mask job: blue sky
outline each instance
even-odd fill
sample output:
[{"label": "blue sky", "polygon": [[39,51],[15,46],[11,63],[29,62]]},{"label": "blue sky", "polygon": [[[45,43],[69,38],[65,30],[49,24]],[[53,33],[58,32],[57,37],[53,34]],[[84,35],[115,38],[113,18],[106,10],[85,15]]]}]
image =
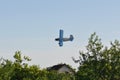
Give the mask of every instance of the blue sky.
[{"label": "blue sky", "polygon": [[[0,57],[8,58],[13,60],[12,56],[13,56],[15,51],[19,50],[21,51],[23,55],[27,55],[31,57],[32,59],[33,60],[29,63],[32,64],[38,64],[41,68],[51,66],[55,64],[61,63],[66,63],[71,65],[74,67],[79,66],[73,62],[71,58],[73,56],[77,59],[79,54],[79,50],[84,50],[86,45],[89,37],[93,32],[96,32],[101,39],[102,37],[102,42],[106,45],[108,45],[110,41],[114,41],[116,39],[120,40],[120,31],[119,33],[120,27],[120,1],[118,0],[58,0],[60,1],[54,0],[19,0],[21,1],[13,0],[1,0],[0,3]],[[75,38],[73,42],[69,42],[65,43],[63,47],[59,47],[57,42],[54,41],[55,38],[59,36],[58,33],[59,29],[64,29],[64,36],[67,37],[71,34],[73,34]]]}]

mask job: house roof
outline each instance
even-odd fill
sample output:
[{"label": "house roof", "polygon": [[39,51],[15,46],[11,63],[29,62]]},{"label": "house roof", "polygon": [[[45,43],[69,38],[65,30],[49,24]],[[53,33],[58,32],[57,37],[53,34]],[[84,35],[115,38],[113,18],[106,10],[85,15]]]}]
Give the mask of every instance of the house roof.
[{"label": "house roof", "polygon": [[62,67],[67,65],[65,64],[57,64],[59,65],[55,65],[53,66],[48,68],[48,70],[58,70]]},{"label": "house roof", "polygon": [[68,67],[72,72],[75,72],[74,69],[69,66],[70,65],[64,64],[58,64],[51,67],[48,67],[47,70],[49,71],[54,70],[58,70],[64,66]]}]

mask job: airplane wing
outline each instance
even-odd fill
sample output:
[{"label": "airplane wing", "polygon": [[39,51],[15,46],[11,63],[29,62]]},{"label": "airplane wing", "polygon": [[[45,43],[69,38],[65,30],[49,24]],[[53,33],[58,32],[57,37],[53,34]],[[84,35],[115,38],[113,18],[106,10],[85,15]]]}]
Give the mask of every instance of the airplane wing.
[{"label": "airplane wing", "polygon": [[59,35],[59,46],[63,46],[63,30],[60,30]]}]

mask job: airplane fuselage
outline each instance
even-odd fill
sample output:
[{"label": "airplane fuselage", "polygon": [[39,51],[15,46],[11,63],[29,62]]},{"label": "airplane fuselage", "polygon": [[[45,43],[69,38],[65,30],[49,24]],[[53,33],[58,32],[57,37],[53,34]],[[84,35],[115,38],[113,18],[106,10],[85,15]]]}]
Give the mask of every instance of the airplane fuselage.
[{"label": "airplane fuselage", "polygon": [[[70,41],[70,38],[63,38],[62,41]],[[59,38],[54,39],[57,41],[58,41],[61,39]]]}]

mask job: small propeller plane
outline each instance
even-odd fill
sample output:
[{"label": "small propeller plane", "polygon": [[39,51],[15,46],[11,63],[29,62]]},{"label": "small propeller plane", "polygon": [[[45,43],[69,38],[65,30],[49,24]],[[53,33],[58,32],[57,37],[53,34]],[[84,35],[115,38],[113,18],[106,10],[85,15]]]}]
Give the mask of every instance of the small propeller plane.
[{"label": "small propeller plane", "polygon": [[73,41],[74,38],[73,35],[72,36],[71,34],[69,38],[63,38],[63,31],[64,30],[60,29],[59,34],[59,38],[56,38],[55,41],[59,41],[59,45],[60,47],[63,46],[63,42],[68,41]]}]

